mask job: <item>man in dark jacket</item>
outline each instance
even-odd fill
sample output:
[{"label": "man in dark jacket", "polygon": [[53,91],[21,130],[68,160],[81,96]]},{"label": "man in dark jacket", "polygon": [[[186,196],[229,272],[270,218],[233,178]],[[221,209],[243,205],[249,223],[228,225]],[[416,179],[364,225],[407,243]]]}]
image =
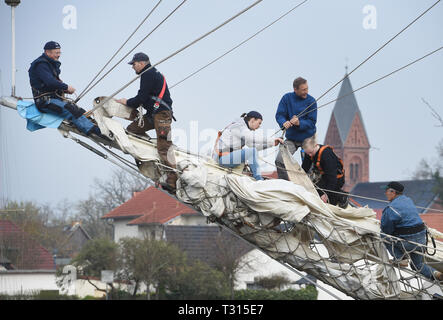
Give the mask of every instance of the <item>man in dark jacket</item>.
[{"label": "man in dark jacket", "polygon": [[[409,263],[408,258],[412,259],[411,268],[419,272],[427,278],[433,280],[443,281],[443,274],[424,263],[423,255],[425,251],[426,241],[426,228],[412,200],[403,194],[404,186],[398,182],[392,180],[385,188],[385,195],[390,203],[383,211],[381,219],[381,226],[382,236],[385,245],[389,252],[394,258],[393,262],[403,267],[407,267]],[[392,235],[403,240],[396,240],[386,235]]]},{"label": "man in dark jacket", "polygon": [[65,92],[71,94],[75,92],[75,88],[63,82],[59,77],[61,64],[59,60],[61,53],[60,48],[60,44],[54,41],[50,41],[45,44],[43,54],[32,62],[28,71],[33,95],[37,109],[41,112],[54,114],[72,122],[82,132],[88,135],[91,133],[99,134],[100,132],[98,128],[84,116],[85,110],[79,107],[75,104],[64,99]]},{"label": "man in dark jacket", "polygon": [[314,183],[321,198],[325,203],[329,203],[334,205],[338,205],[344,209],[347,205],[347,196],[342,194],[345,192],[341,189],[345,182],[344,172],[342,163],[330,146],[317,144],[315,141],[315,136],[304,140],[303,147],[305,154],[302,164],[302,168],[307,172]]},{"label": "man in dark jacket", "polygon": [[[151,66],[148,56],[141,52],[135,54],[130,63],[137,74],[141,74],[140,81],[140,88],[137,95],[130,99],[119,99],[116,101],[134,109],[130,118],[135,120],[126,128],[129,132],[142,135],[149,130],[155,129],[157,136],[157,146],[158,152],[163,163],[169,167],[176,168],[176,163],[171,139],[172,107],[172,101],[165,78],[157,69]],[[169,172],[166,183],[163,187],[171,192],[175,192],[177,176],[174,172]],[[137,110],[140,106],[148,111],[141,117],[140,113],[138,119],[134,119],[137,117]]]},{"label": "man in dark jacket", "polygon": [[[285,144],[291,154],[294,154],[306,138],[312,137],[316,133],[317,107],[316,100],[308,94],[308,87],[307,80],[299,77],[293,81],[293,85],[294,91],[285,94],[280,100],[275,117],[280,128],[286,129],[285,138],[286,136]],[[277,170],[278,178],[281,179],[289,180],[281,153],[280,151],[276,158],[275,163]]]}]

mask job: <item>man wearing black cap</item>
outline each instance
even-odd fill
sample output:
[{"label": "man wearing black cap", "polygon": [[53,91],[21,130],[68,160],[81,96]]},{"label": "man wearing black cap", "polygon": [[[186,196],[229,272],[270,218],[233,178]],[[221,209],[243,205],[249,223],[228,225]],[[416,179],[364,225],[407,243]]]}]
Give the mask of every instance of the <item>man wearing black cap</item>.
[{"label": "man wearing black cap", "polygon": [[[168,87],[165,78],[156,68],[151,66],[148,56],[144,53],[140,52],[135,54],[129,63],[137,74],[141,74],[140,81],[140,88],[137,95],[130,99],[118,99],[116,101],[134,109],[131,118],[135,119],[126,129],[132,133],[142,135],[149,130],[155,129],[157,136],[157,149],[163,163],[169,167],[176,168],[176,164],[171,138],[171,125],[173,116],[172,111],[172,101]],[[173,171],[168,174],[165,188],[172,192],[176,190],[176,184],[177,176]],[[147,110],[141,119],[141,114],[136,120],[137,114],[137,108],[141,107]]]},{"label": "man wearing black cap", "polygon": [[65,92],[71,94],[75,92],[75,88],[63,82],[59,77],[61,64],[59,60],[61,53],[60,48],[60,44],[54,41],[50,41],[45,44],[43,54],[32,62],[28,71],[33,95],[36,106],[39,111],[45,113],[51,113],[72,121],[79,130],[88,135],[92,132],[98,134],[101,132],[84,116],[85,110],[79,107],[75,104],[64,99]]},{"label": "man wearing black cap", "polygon": [[[419,272],[429,279],[434,280],[443,281],[443,274],[437,271],[424,263],[423,256],[427,244],[426,235],[426,227],[420,217],[416,207],[411,199],[403,194],[404,187],[400,182],[392,181],[385,188],[385,194],[390,203],[383,211],[381,221],[381,230],[385,235],[382,236],[385,246],[394,258],[394,262],[405,268],[408,264],[408,258],[412,259],[411,268]],[[391,235],[395,237],[403,239],[405,241],[398,241],[386,235]],[[421,246],[417,245],[416,243],[423,245]]]}]

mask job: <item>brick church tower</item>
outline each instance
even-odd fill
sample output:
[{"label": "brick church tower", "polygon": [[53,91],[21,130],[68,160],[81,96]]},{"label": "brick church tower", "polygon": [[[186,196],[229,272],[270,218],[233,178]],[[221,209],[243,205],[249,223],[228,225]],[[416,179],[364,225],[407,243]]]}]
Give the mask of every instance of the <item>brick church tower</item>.
[{"label": "brick church tower", "polygon": [[349,192],[355,184],[361,182],[369,182],[369,153],[370,145],[363,121],[355,96],[351,92],[353,91],[348,75],[343,81],[338,97],[345,96],[336,102],[331,116],[324,143],[333,147],[335,152],[344,162],[346,177],[346,182],[343,189]]}]

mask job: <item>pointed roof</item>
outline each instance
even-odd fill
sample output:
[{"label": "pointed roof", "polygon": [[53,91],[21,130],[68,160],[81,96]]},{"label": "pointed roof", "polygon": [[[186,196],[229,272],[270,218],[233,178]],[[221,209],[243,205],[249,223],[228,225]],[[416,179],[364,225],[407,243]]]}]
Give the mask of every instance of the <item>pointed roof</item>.
[{"label": "pointed roof", "polygon": [[143,191],[134,193],[134,196],[129,200],[120,206],[114,209],[102,217],[102,219],[112,218],[113,219],[134,219],[127,223],[130,225],[138,225],[154,223],[159,223],[163,224],[176,217],[185,214],[198,214],[195,210],[183,204],[166,193],[154,187],[149,187]]},{"label": "pointed roof", "polygon": [[13,251],[13,255],[20,257],[15,263],[15,265],[11,265],[12,268],[22,270],[52,270],[56,268],[52,254],[45,248],[38,243],[28,234],[21,229],[14,223],[8,220],[0,220],[0,238],[2,242],[3,249],[0,255],[0,263],[11,264],[12,257],[8,257],[8,250]]},{"label": "pointed roof", "polygon": [[333,116],[334,116],[342,143],[344,144],[346,140],[352,125],[354,119],[356,115],[359,116],[364,130],[365,135],[367,136],[362,117],[353,90],[349,77],[346,73],[339,92],[338,97],[344,97],[337,101],[334,107],[333,112]]}]

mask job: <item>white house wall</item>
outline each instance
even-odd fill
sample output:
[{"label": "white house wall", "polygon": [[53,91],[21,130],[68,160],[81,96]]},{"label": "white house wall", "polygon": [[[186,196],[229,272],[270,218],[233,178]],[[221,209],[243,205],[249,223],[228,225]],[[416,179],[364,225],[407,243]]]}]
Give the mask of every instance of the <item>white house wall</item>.
[{"label": "white house wall", "polygon": [[[243,262],[249,262],[252,268],[246,267],[239,271],[238,278],[235,289],[247,289],[247,283],[253,283],[255,277],[269,277],[278,274],[284,274],[293,282],[298,281],[301,277],[286,267],[257,249],[254,249],[245,255],[242,259]],[[325,284],[321,281],[317,281],[319,285],[332,293],[341,299],[346,300],[353,300],[352,298],[330,286]],[[318,300],[335,300],[337,299],[319,288],[317,288],[318,294]],[[298,285],[295,285],[294,289],[299,289]],[[307,273],[300,272],[304,275]]]},{"label": "white house wall", "polygon": [[126,225],[133,219],[117,219],[113,221],[114,227],[114,241],[117,242],[122,238],[127,237],[138,237],[139,235],[138,225]]},{"label": "white house wall", "polygon": [[35,293],[42,290],[60,290],[56,283],[55,270],[43,271],[23,270],[18,271],[0,271],[0,294],[6,294],[10,295],[19,294],[30,294]]}]

